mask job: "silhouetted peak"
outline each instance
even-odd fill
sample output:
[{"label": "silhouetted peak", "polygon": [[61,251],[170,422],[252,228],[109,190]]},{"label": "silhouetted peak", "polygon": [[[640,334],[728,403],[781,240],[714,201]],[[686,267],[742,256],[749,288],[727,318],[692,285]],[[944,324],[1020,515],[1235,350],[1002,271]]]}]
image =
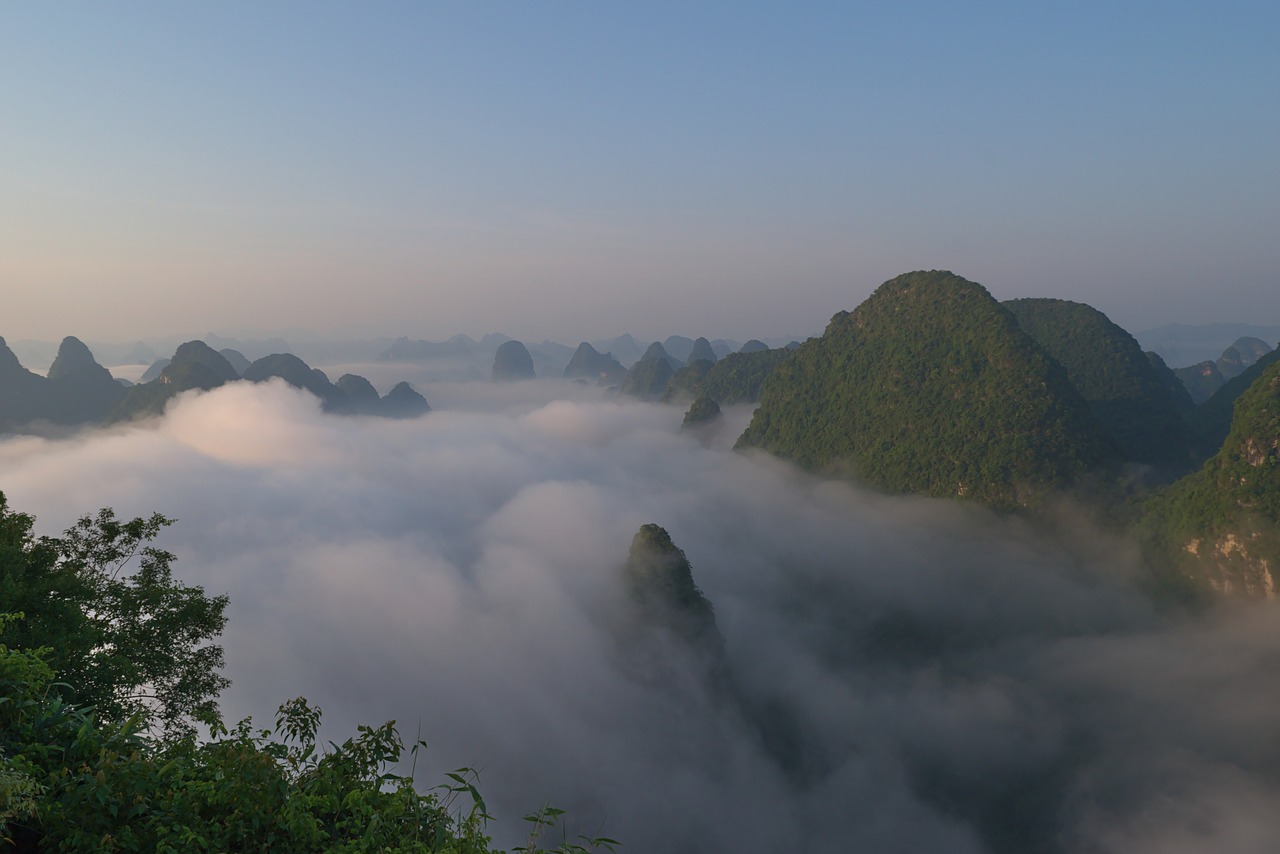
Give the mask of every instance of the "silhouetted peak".
[{"label": "silhouetted peak", "polygon": [[507,340],[497,347],[492,370],[493,379],[499,381],[513,381],[535,378],[535,372],[532,357],[527,348],[523,343],[517,340]]},{"label": "silhouetted peak", "polygon": [[690,364],[696,361],[705,360],[713,363],[718,360],[716,355],[709,341],[704,337],[699,337],[694,342],[689,355],[686,361]]},{"label": "silhouetted peak", "polygon": [[105,372],[104,368],[97,363],[92,353],[86,345],[77,338],[69,336],[62,340],[56,357],[49,370],[47,375],[49,379],[58,379],[88,372]]},{"label": "silhouetted peak", "polygon": [[388,417],[403,418],[416,417],[431,411],[426,399],[407,382],[402,381],[392,388],[382,400],[382,414]]},{"label": "silhouetted peak", "polygon": [[197,365],[207,370],[208,374],[201,382],[201,387],[206,387],[209,380],[217,380],[215,385],[239,379],[239,375],[225,357],[201,340],[194,340],[183,343],[178,347],[169,363],[160,374],[162,379],[166,376],[172,377]]}]

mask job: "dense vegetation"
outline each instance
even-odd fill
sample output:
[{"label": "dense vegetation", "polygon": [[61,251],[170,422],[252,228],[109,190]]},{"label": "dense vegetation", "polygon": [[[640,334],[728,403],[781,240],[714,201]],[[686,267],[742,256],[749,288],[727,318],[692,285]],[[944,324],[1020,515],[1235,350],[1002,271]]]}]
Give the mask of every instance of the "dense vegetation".
[{"label": "dense vegetation", "polygon": [[1115,458],[1115,448],[1098,429],[1084,401],[1069,382],[1065,372],[982,287],[947,271],[907,273],[883,284],[853,312],[836,314],[822,337],[803,344],[766,378],[759,408],[738,447],[759,447],[810,469],[848,474],[889,492],[966,498],[1003,508],[1025,506]]},{"label": "dense vegetation", "polygon": [[1148,500],[1142,531],[1151,549],[1164,561],[1174,566],[1188,582],[1228,592],[1241,592],[1253,595],[1275,595],[1273,571],[1280,570],[1280,365],[1274,361],[1236,400],[1230,431],[1220,450],[1197,472],[1186,477]]},{"label": "dense vegetation", "polygon": [[672,378],[664,399],[670,402],[681,402],[704,396],[712,399],[722,406],[759,402],[765,379],[792,352],[785,349],[745,351],[731,354],[716,363],[694,362],[678,371]]},{"label": "dense vegetation", "polygon": [[1184,419],[1189,419],[1191,414],[1196,409],[1196,403],[1183,383],[1160,355],[1152,351],[1146,351],[1144,354],[1156,375],[1168,391],[1176,409]]},{"label": "dense vegetation", "polygon": [[[317,742],[321,711],[300,698],[281,704],[271,728],[257,729],[248,719],[228,729],[219,718],[215,698],[228,681],[218,673],[223,653],[214,641],[225,625],[226,600],[178,581],[170,571],[174,556],[149,544],[169,521],[158,515],[121,522],[109,510],[82,519],[61,538],[34,537],[32,517],[11,510],[0,498],[0,663],[0,846],[25,851],[209,851],[490,852],[485,806],[469,768],[451,772],[446,783],[424,794],[415,787],[412,764],[407,775],[397,771],[405,748],[393,722],[364,728],[340,745]],[[533,827],[523,851],[538,851],[538,835],[556,823],[561,811],[547,807],[525,818]],[[612,850],[616,842],[602,837],[559,846],[556,851]],[[413,760],[426,745],[419,741],[409,749]],[[207,727],[208,738],[197,738],[196,725]]]},{"label": "dense vegetation", "polygon": [[1126,460],[1184,470],[1192,464],[1191,431],[1178,411],[1172,395],[1132,335],[1109,320],[1103,313],[1085,304],[1061,299],[1013,299],[1002,304],[1017,318],[1018,324],[1066,370],[1069,381],[1087,402],[1096,421],[1116,445]]},{"label": "dense vegetation", "polygon": [[[627,372],[619,389],[619,393],[647,400],[655,401],[661,398],[665,392],[674,372],[669,359],[664,355],[655,355],[636,362]],[[656,342],[653,346],[660,347]]]},{"label": "dense vegetation", "polygon": [[682,423],[682,427],[691,428],[711,423],[722,417],[721,409],[715,400],[705,395],[694,400],[684,417]]},{"label": "dense vegetation", "polygon": [[1196,404],[1201,404],[1212,396],[1224,383],[1225,379],[1221,374],[1215,362],[1206,360],[1190,366],[1173,369],[1176,376],[1183,384]]},{"label": "dense vegetation", "polygon": [[1236,402],[1275,362],[1280,361],[1280,349],[1263,355],[1259,360],[1231,379],[1220,385],[1214,393],[1195,410],[1191,417],[1191,421],[1200,442],[1206,453],[1210,454],[1220,448],[1231,430]]}]

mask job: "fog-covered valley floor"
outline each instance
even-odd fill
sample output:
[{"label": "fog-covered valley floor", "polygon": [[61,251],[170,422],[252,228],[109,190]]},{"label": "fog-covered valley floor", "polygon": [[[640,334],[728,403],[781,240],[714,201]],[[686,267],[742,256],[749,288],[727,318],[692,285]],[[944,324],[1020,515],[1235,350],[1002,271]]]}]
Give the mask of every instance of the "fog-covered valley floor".
[{"label": "fog-covered valley floor", "polygon": [[[302,694],[323,708],[329,739],[394,717],[408,741],[420,735],[432,746],[416,770],[426,786],[460,765],[479,768],[497,840],[510,846],[524,834],[519,817],[547,802],[568,810],[577,830],[620,838],[626,851],[1267,851],[1280,849],[1280,616],[1271,604],[1237,605],[1195,617],[1159,613],[1140,592],[1136,551],[1065,509],[1056,535],[955,502],[885,497],[811,477],[769,458],[730,451],[751,412],[731,409],[715,436],[683,435],[680,408],[610,400],[595,388],[560,382],[442,384],[422,389],[436,411],[409,421],[323,416],[315,399],[275,381],[182,396],[159,422],[53,440],[18,436],[0,441],[0,485],[13,508],[35,514],[42,533],[55,533],[103,505],[126,517],[159,511],[178,520],[159,544],[178,555],[178,576],[230,597],[224,715],[268,722],[280,701]],[[666,636],[622,633],[630,605],[619,575],[633,534],[648,521],[664,526],[689,558],[696,581],[714,604],[735,686],[729,692],[706,684],[698,654]]]}]

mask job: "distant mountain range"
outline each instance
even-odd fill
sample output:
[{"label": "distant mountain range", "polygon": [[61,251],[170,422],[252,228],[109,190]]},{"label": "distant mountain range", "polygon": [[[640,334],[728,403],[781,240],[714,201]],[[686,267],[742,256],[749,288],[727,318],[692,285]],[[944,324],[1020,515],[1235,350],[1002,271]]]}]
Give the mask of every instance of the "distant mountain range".
[{"label": "distant mountain range", "polygon": [[[1139,536],[1162,588],[1188,595],[1217,591],[1272,597],[1280,562],[1280,352],[1272,347],[1280,328],[1240,324],[1165,327],[1143,333],[1145,342],[1161,342],[1158,353],[1090,306],[1056,298],[997,301],[980,285],[945,271],[919,271],[887,281],[853,311],[839,311],[821,336],[803,342],[733,341],[673,336],[647,344],[627,335],[570,346],[549,341],[528,344],[496,333],[476,341],[462,334],[440,342],[404,338],[382,341],[373,358],[386,363],[412,363],[440,379],[504,381],[552,377],[596,384],[622,396],[689,406],[688,425],[715,422],[722,406],[760,403],[736,447],[763,450],[824,475],[851,478],[879,490],[979,502],[999,511],[1039,515],[1064,496],[1098,508],[1119,527]],[[285,341],[245,342],[211,336],[211,341],[185,341],[168,360],[158,359],[136,387],[115,380],[78,338],[63,339],[44,377],[27,369],[0,338],[0,431],[46,432],[157,415],[177,393],[240,381],[280,380],[316,395],[326,412],[402,417],[427,412],[427,401],[404,382],[382,398],[365,378],[346,373],[335,382],[286,349],[252,358],[257,348]],[[154,355],[140,342],[119,355],[130,358]],[[1179,358],[1207,353],[1212,357],[1178,366]]]},{"label": "distant mountain range", "polygon": [[1170,367],[1183,367],[1218,358],[1225,350],[1240,338],[1254,338],[1264,340],[1274,349],[1280,341],[1280,325],[1263,325],[1240,323],[1213,323],[1209,324],[1172,324],[1133,333],[1143,349],[1157,352]]},{"label": "distant mountain range", "polygon": [[261,382],[276,378],[317,395],[326,411],[339,414],[412,417],[429,411],[426,400],[406,383],[400,383],[382,398],[366,379],[348,373],[332,384],[326,375],[291,354],[272,354],[251,362],[234,350],[219,352],[201,340],[182,343],[151,380],[134,385],[113,378],[110,372],[98,363],[87,346],[72,336],[63,340],[46,377],[28,370],[0,337],[0,432],[52,433],[80,427],[117,423],[160,414],[169,400],[185,390],[207,390],[236,381]]}]

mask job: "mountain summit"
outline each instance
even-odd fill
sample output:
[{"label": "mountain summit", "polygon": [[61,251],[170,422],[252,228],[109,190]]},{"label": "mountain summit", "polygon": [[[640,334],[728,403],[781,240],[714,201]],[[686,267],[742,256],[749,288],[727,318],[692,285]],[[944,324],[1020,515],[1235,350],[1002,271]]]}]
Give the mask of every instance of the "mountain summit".
[{"label": "mountain summit", "polygon": [[982,286],[947,271],[910,272],[886,282],[852,312],[838,312],[821,337],[804,343],[765,379],[760,406],[738,443],[739,448],[760,448],[810,469],[850,475],[889,492],[965,498],[1006,509],[1034,504],[1047,492],[1070,485],[1078,476],[1115,458],[1115,447],[1099,430],[1084,400],[1070,383],[1065,371]]}]

